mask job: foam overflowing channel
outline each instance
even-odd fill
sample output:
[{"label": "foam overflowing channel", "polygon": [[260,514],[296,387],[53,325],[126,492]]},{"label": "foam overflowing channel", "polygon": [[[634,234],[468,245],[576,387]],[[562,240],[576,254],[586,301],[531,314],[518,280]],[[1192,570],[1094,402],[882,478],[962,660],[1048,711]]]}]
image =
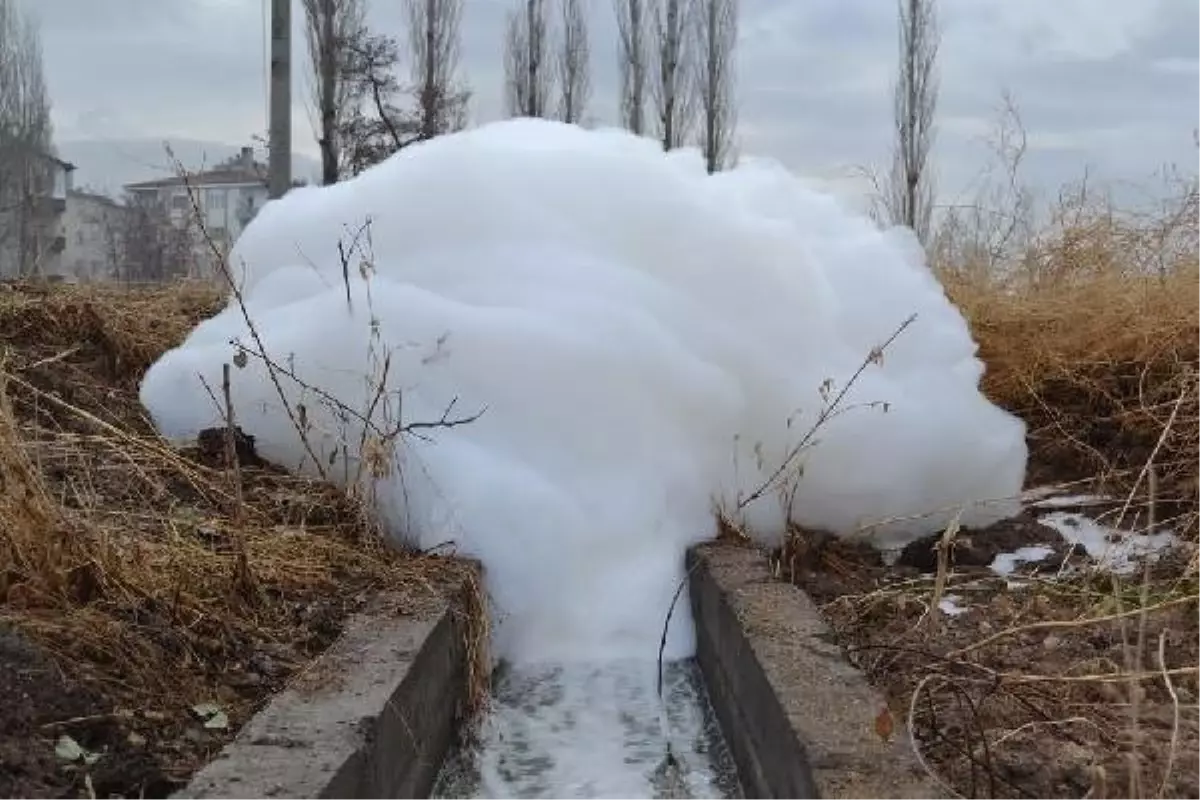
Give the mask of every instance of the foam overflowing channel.
[{"label": "foam overflowing channel", "polygon": [[[225,423],[217,395],[230,362],[230,396],[238,423],[269,462],[368,491],[393,537],[422,549],[448,546],[486,566],[495,655],[515,666],[497,686],[499,700],[480,747],[478,794],[657,796],[653,768],[665,743],[647,670],[622,665],[654,656],[690,546],[716,535],[718,510],[764,544],[779,543],[791,523],[898,547],[956,520],[974,529],[1018,512],[1027,455],[1022,421],[991,404],[978,389],[983,370],[965,319],[946,297],[911,230],[882,229],[773,163],[748,159],[734,170],[710,176],[695,149],[664,153],[656,142],[624,132],[518,118],[412,145],[350,181],[295,190],[263,207],[229,256],[238,296],[149,368],[140,395],[161,433],[180,440]],[[687,769],[685,793],[711,794],[719,771],[705,760],[695,722],[682,721],[678,751]],[[664,645],[667,660],[688,659],[696,640],[687,602],[677,607]]]},{"label": "foam overflowing channel", "polygon": [[[496,123],[409,147],[359,176],[331,186],[297,189],[263,207],[229,257],[245,308],[234,302],[149,368],[140,398],[165,436],[187,438],[222,423],[222,366],[231,362],[231,398],[238,422],[269,462],[344,483],[367,483],[393,536],[422,548],[452,546],[485,564],[496,617],[495,651],[513,661],[654,654],[687,547],[714,535],[718,508],[764,543],[779,542],[788,522],[899,546],[954,520],[975,528],[1018,511],[1026,457],[1023,424],[979,393],[982,366],[965,320],[943,292],[910,230],[883,230],[770,162],[753,162],[711,177],[694,149],[665,154],[655,142],[625,133],[524,118]],[[694,646],[688,608],[679,608],[667,644],[667,657],[686,658]],[[912,323],[883,353],[874,350],[915,315]],[[809,436],[836,396],[842,405]],[[407,425],[423,426],[389,439],[383,433]]]},{"label": "foam overflowing channel", "polygon": [[494,680],[491,712],[483,721],[475,741],[455,753],[443,767],[433,796],[444,798],[638,797],[651,798],[741,797],[735,770],[711,709],[694,662],[689,659],[664,663],[662,700],[657,694],[657,663],[637,660],[509,666],[498,670]]}]

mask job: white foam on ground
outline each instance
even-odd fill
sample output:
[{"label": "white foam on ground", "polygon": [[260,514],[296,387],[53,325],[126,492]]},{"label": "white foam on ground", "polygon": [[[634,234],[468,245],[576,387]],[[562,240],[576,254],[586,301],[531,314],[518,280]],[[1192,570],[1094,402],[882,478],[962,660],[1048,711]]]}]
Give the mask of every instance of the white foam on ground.
[{"label": "white foam on ground", "polygon": [[1134,533],[1103,526],[1085,515],[1063,512],[1055,512],[1039,517],[1038,522],[1055,530],[1069,543],[1081,547],[1101,568],[1120,575],[1131,574],[1142,562],[1156,560],[1164,551],[1179,543],[1177,538],[1172,531],[1161,531],[1153,533]]},{"label": "white foam on ground", "polygon": [[1019,564],[1040,561],[1053,553],[1053,549],[1043,546],[1026,546],[1009,553],[1001,553],[996,555],[989,568],[1001,577],[1011,575]]},{"label": "white foam on ground", "polygon": [[[822,405],[821,384],[843,385],[869,353],[913,313],[918,318],[850,392],[847,404],[886,403],[889,410],[857,408],[834,418],[808,453],[790,514],[801,525],[843,533],[896,516],[911,519],[879,526],[880,540],[893,545],[942,529],[964,505],[963,524],[978,527],[1019,511],[1018,496],[1026,462],[1023,423],[989,403],[977,389],[982,369],[966,324],[930,272],[910,232],[880,230],[774,165],[761,163],[709,177],[694,150],[664,155],[654,141],[527,118],[497,123],[411,147],[355,179],[325,188],[301,188],[266,206],[238,241],[231,257],[253,319],[271,358],[357,412],[372,408],[369,375],[389,349],[387,396],[374,406],[373,420],[426,421],[484,412],[475,423],[408,436],[395,448],[396,468],[374,486],[393,533],[425,548],[454,540],[460,552],[482,559],[497,612],[496,653],[517,661],[654,655],[687,546],[715,534],[714,504],[730,509],[770,474],[814,421]],[[253,347],[240,311],[230,306],[153,365],[142,383],[141,398],[164,435],[185,438],[222,420],[201,379],[218,391],[234,337]],[[236,416],[264,457],[289,468],[314,470],[263,364],[254,358],[231,375]],[[280,382],[293,408],[303,403],[311,447],[336,480],[356,473],[362,425],[338,417],[311,391],[284,377]],[[777,541],[787,521],[781,492],[766,492],[740,519],[762,541]],[[677,606],[666,656],[687,656],[693,648],[688,602]]]},{"label": "white foam on ground", "polygon": [[1030,506],[1036,508],[1065,508],[1091,506],[1115,502],[1113,498],[1091,494],[1080,494],[1078,495],[1064,495],[1052,496],[1032,502]]},{"label": "white foam on ground", "polygon": [[953,594],[947,594],[938,602],[938,608],[944,613],[949,616],[957,616],[964,613],[968,610],[960,604],[962,598]]}]

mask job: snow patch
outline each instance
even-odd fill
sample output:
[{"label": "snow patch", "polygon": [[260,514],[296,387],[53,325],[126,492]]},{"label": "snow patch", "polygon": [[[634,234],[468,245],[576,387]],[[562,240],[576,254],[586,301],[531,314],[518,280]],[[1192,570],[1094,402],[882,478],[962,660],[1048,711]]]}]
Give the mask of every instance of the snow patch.
[{"label": "snow patch", "polygon": [[938,608],[944,613],[949,616],[957,616],[965,613],[967,609],[959,605],[961,598],[953,594],[947,594],[938,602]]},{"label": "snow patch", "polygon": [[1069,544],[1080,546],[1100,567],[1121,575],[1131,574],[1144,560],[1156,561],[1165,550],[1177,544],[1178,540],[1174,533],[1166,530],[1153,533],[1133,533],[1104,526],[1089,517],[1077,513],[1056,512],[1040,516],[1038,522],[1057,531]]},{"label": "snow patch", "polygon": [[997,554],[989,567],[992,571],[1001,576],[1011,575],[1019,564],[1026,563],[1032,563],[1040,561],[1053,553],[1053,549],[1042,546],[1026,546],[1009,553]]}]

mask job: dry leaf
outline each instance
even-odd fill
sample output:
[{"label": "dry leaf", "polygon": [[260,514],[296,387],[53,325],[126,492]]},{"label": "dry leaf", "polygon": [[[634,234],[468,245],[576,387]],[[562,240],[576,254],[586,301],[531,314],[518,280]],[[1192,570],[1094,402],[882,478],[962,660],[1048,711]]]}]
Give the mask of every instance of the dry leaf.
[{"label": "dry leaf", "polygon": [[885,706],[875,719],[874,726],[875,732],[882,740],[890,742],[894,731],[894,720],[889,708]]}]

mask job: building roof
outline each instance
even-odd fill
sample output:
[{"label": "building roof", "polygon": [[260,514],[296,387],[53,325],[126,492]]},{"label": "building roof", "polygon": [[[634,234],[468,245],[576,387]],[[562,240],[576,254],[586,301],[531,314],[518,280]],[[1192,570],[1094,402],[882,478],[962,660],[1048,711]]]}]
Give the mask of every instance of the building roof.
[{"label": "building roof", "polygon": [[[265,176],[257,169],[236,168],[238,169],[216,169],[203,172],[187,173],[186,184],[193,186],[210,186],[248,184],[266,184]],[[132,191],[167,188],[185,185],[185,178],[178,176],[171,177],[125,185],[125,189]]]},{"label": "building roof", "polygon": [[182,186],[186,184],[192,186],[216,186],[225,185],[266,184],[266,168],[255,161],[252,148],[243,146],[238,154],[208,170],[187,173],[185,177],[174,175],[165,178],[129,184],[124,187],[127,191],[152,190]]},{"label": "building roof", "polygon": [[59,158],[53,154],[39,149],[35,153],[36,156],[46,160],[54,164],[65,171],[70,172],[77,169],[76,165]]},{"label": "building roof", "polygon": [[68,197],[91,201],[116,208],[120,208],[120,204],[108,196],[87,190],[72,189],[68,194]]}]

